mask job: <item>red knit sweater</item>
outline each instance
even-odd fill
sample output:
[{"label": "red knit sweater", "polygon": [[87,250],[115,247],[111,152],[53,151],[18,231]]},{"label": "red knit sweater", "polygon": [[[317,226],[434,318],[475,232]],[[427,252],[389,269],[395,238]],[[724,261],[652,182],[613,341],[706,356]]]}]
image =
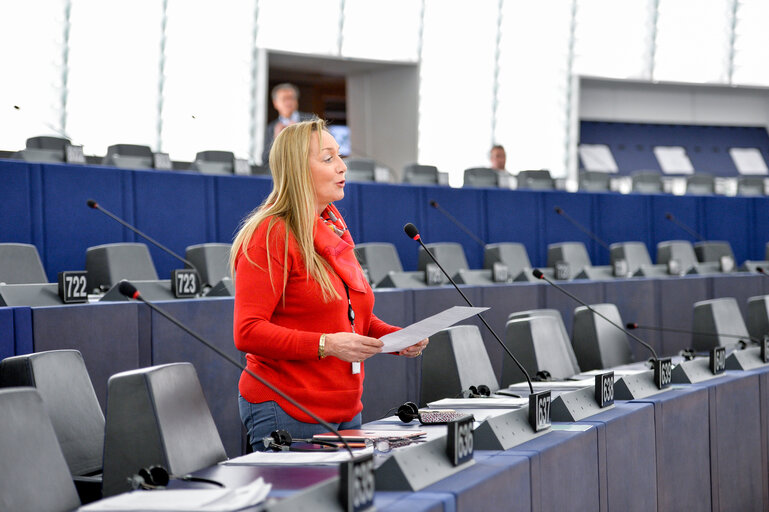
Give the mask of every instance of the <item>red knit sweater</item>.
[{"label": "red knit sweater", "polygon": [[[351,420],[362,408],[361,398],[364,375],[363,364],[359,374],[351,373],[351,363],[332,357],[318,360],[319,339],[322,333],[351,332],[345,288],[340,276],[345,277],[355,315],[355,332],[377,338],[399,329],[383,322],[373,315],[374,294],[364,277],[353,252],[354,244],[347,230],[340,238],[319,218],[315,227],[315,250],[335,268],[331,278],[340,299],[323,302],[320,286],[308,276],[296,241],[291,234],[288,240],[288,255],[285,254],[285,223],[280,219],[274,224],[267,239],[268,219],[256,229],[248,248],[248,255],[257,267],[240,254],[236,262],[234,324],[234,338],[236,347],[247,354],[247,367],[273,384],[326,421],[337,423]],[[239,389],[242,396],[253,404],[273,400],[290,415],[300,421],[314,423],[311,418],[245,373],[240,378]],[[343,226],[340,213],[330,204],[329,208],[339,220],[337,225]],[[288,280],[283,291],[284,268],[288,268]],[[267,242],[269,246],[270,265],[268,270]]]}]

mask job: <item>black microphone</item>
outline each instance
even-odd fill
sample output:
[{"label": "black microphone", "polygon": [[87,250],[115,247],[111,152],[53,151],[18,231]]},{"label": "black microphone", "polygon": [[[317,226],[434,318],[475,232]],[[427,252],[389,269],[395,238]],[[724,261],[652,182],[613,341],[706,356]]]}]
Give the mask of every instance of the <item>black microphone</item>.
[{"label": "black microphone", "polygon": [[759,266],[754,269],[760,274],[766,277],[769,277],[769,273],[768,275],[764,268]]},{"label": "black microphone", "polygon": [[[474,307],[452,278],[445,270],[431,252],[424,244],[415,225],[411,223],[404,225],[404,230],[407,235],[418,242],[422,246],[429,256],[432,259],[470,307]],[[528,383],[532,396],[534,393],[533,384],[528,373],[522,365],[506,346],[484,318],[481,313],[477,315],[484,325],[491,333],[496,340],[523,373]]]},{"label": "black microphone", "polygon": [[482,247],[485,248],[485,243],[468,228],[458,220],[442,207],[440,206],[438,202],[434,200],[430,200],[430,205],[441,213],[446,217],[459,228],[472,238],[472,239]]},{"label": "black microphone", "polygon": [[744,343],[745,338],[756,344],[760,344],[761,341],[753,337],[733,334],[715,333],[699,331],[694,331],[674,328],[647,326],[640,325],[634,322],[630,322],[625,325],[629,330],[640,329],[653,330],[663,332],[668,332],[697,335],[718,337],[735,338]]},{"label": "black microphone", "polygon": [[120,293],[129,298],[141,301],[153,310],[177,326],[240,370],[245,372],[253,378],[273,391],[287,401],[312,418],[331,432],[335,434],[350,454],[351,458],[354,458],[351,448],[345,440],[335,428],[268,381],[242,365],[219,348],[206,340],[201,336],[190,329],[178,320],[151,302],[142,297],[140,293],[135,286],[128,281],[122,280],[119,284],[118,289]]},{"label": "black microphone", "polygon": [[596,310],[594,308],[549,279],[538,269],[534,269],[532,273],[536,278],[544,280],[557,289],[595,314],[600,317],[638,342],[648,349],[651,353],[654,360],[660,360],[652,346],[647,343],[607,317]]},{"label": "black microphone", "polygon": [[594,233],[573,218],[569,215],[561,208],[558,206],[554,206],[554,211],[559,215],[563,217],[574,226],[581,231],[587,235],[608,251],[610,251],[610,246],[605,242],[601,239]]},{"label": "black microphone", "polygon": [[685,224],[679,221],[670,213],[666,211],[665,218],[673,223],[685,231],[690,235],[700,241],[705,241],[705,238]]},{"label": "black microphone", "polygon": [[93,199],[87,199],[87,207],[98,210],[140,236],[178,260],[184,263],[196,272],[199,279],[201,274],[196,267],[189,261],[174,252],[165,246],[126,222],[107,210],[103,208]]}]

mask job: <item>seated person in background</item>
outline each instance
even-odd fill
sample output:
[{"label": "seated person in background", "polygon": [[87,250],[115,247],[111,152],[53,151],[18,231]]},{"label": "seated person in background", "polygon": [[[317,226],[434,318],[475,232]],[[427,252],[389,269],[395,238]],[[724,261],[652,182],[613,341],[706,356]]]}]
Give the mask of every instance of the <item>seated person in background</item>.
[{"label": "seated person in background", "polygon": [[[287,126],[274,141],[269,160],[274,189],[260,206],[246,218],[233,243],[230,264],[236,285],[234,313],[234,340],[237,348],[246,353],[247,367],[283,390],[290,396],[339,429],[360,429],[364,370],[363,361],[380,352],[383,344],[378,338],[399,329],[378,319],[373,313],[374,295],[353,252],[354,242],[342,216],[332,202],[344,199],[346,166],[339,155],[339,146],[320,119]],[[240,414],[254,450],[264,450],[262,440],[275,430],[287,430],[293,438],[308,438],[327,430],[322,425],[244,372],[239,383]],[[429,341],[425,339],[399,352],[406,357],[418,357]]]},{"label": "seated person in background", "polygon": [[291,83],[281,83],[272,88],[271,95],[273,105],[279,114],[278,118],[268,124],[266,131],[262,156],[262,165],[268,165],[269,153],[273,142],[279,133],[286,127],[301,121],[305,121],[313,119],[313,114],[305,113],[298,110],[299,89]]},{"label": "seated person in background", "polygon": [[491,168],[499,171],[506,171],[506,153],[504,148],[502,145],[496,144],[491,148],[490,153],[490,158]]}]

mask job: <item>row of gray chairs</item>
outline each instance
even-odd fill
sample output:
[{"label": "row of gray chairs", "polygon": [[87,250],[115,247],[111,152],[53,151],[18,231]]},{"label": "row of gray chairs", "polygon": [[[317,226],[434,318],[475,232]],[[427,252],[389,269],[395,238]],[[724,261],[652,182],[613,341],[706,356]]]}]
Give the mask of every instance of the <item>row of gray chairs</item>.
[{"label": "row of gray chairs", "polygon": [[[631,174],[632,186],[632,192],[664,194],[663,177],[658,171],[640,171]],[[584,171],[579,172],[578,181],[580,190],[590,192],[602,192],[611,190],[611,178],[617,175],[599,171]],[[711,195],[716,194],[715,177],[705,173],[697,173],[686,177],[686,193],[692,195]],[[737,194],[743,196],[765,196],[765,176],[738,176],[737,181]]]},{"label": "row of gray chairs", "polygon": [[58,350],[11,357],[0,362],[0,425],[0,453],[0,496],[5,510],[70,511],[80,504],[131,490],[130,477],[151,466],[163,466],[173,475],[183,475],[224,461],[227,457],[194,368],[190,363],[175,363],[119,373],[109,378],[106,419],[98,402],[81,354],[74,350]]},{"label": "row of gray chairs", "polygon": [[[136,169],[172,169],[173,165],[167,154],[161,153],[154,153],[149,146],[132,144],[116,144],[108,147],[107,154],[101,159],[100,164],[121,168]],[[71,148],[76,148],[69,139],[50,136],[40,136],[27,139],[25,149],[15,153],[12,157],[27,161],[49,163],[59,163],[72,161]],[[195,159],[189,166],[189,170],[196,171],[207,174],[233,174],[241,164],[230,151],[208,150],[197,153]],[[75,163],[85,163],[85,157],[80,154],[81,161]]]},{"label": "row of gray chairs", "polygon": [[[616,367],[634,362],[634,356],[626,333],[582,305],[574,310],[571,341],[559,310],[549,309],[530,310],[510,314],[505,327],[504,344],[519,360],[530,376],[546,376],[553,379],[563,380],[585,371]],[[431,337],[431,342],[425,350],[426,357],[422,359],[422,384],[420,399],[422,405],[447,396],[458,396],[472,386],[487,385],[492,392],[525,380],[523,373],[507,356],[503,359],[501,380],[497,381],[478,327],[465,325],[447,329]],[[732,349],[742,340],[759,339],[769,334],[769,295],[750,297],[747,304],[748,314],[747,328],[735,298],[720,298],[697,302],[693,306],[692,348],[696,351],[707,351],[719,345]],[[624,325],[618,309],[615,304],[593,304],[592,308],[618,325]]]}]

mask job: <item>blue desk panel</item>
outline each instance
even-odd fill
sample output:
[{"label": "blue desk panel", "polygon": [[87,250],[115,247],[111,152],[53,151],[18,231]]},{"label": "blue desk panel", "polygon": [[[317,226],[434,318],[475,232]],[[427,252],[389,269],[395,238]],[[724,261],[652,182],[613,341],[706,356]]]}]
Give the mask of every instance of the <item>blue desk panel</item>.
[{"label": "blue desk panel", "polygon": [[454,495],[447,493],[405,492],[378,491],[375,495],[374,507],[377,511],[400,512],[454,512],[456,509],[455,499]]},{"label": "blue desk panel", "polygon": [[732,274],[718,275],[710,277],[712,290],[710,294],[712,298],[732,297],[736,299],[742,313],[744,319],[747,323],[747,302],[750,297],[756,296],[764,294],[764,286],[769,282],[769,278],[759,274],[754,274],[740,273],[738,274]]},{"label": "blue desk panel", "polygon": [[488,189],[486,193],[486,217],[488,221],[487,234],[489,243],[510,242],[521,243],[525,245],[532,265],[536,267],[545,266],[547,253],[544,243],[544,234],[541,228],[543,220],[542,203],[543,193],[539,192],[521,190],[513,191]]},{"label": "blue desk panel", "polygon": [[601,194],[572,193],[560,192],[543,193],[542,200],[542,209],[540,229],[544,231],[545,235],[543,240],[544,258],[544,263],[547,264],[547,245],[568,241],[576,241],[584,243],[592,262],[596,262],[601,258],[606,258],[605,250],[592,239],[560,215],[555,212],[555,207],[559,207],[572,218],[591,231],[595,232],[595,217],[598,213],[595,204],[595,199]]},{"label": "blue desk panel", "polygon": [[[227,453],[231,456],[239,455],[241,447],[241,428],[237,397],[238,383],[241,371],[165,318],[151,311],[152,365],[186,361],[194,365],[208,404]],[[234,300],[229,298],[203,300],[167,301],[157,305],[202,337],[235,359],[240,360],[241,353],[234,346],[232,333]],[[142,309],[150,309],[142,305]]]},{"label": "blue desk panel", "polygon": [[711,489],[710,458],[709,401],[707,389],[688,387],[665,391],[647,398],[631,401],[641,403],[650,403],[654,405],[655,425],[657,496],[657,506],[659,511],[702,511],[711,510],[711,494],[706,490]]},{"label": "blue desk panel", "polygon": [[653,262],[657,263],[656,252],[656,247],[659,242],[671,240],[687,240],[693,242],[697,241],[683,229],[665,217],[666,213],[671,213],[678,221],[701,235],[703,230],[700,220],[702,216],[702,203],[699,197],[692,196],[652,195],[648,221],[651,226],[651,245],[649,251]]},{"label": "blue desk panel", "polygon": [[[550,308],[557,309],[561,312],[566,329],[571,334],[573,319],[573,313],[576,308],[581,307],[581,304],[549,284],[544,284],[544,301],[543,308]],[[604,286],[601,282],[581,281],[564,282],[558,281],[557,284],[586,303],[591,305],[605,302]]]},{"label": "blue desk panel", "polygon": [[757,374],[745,372],[730,372],[726,376],[715,378],[693,386],[707,389],[709,394],[710,430],[710,454],[711,462],[713,510],[731,511],[729,510],[752,511],[768,510],[769,504],[763,501],[764,487],[756,476],[764,473],[763,458],[760,448],[761,444],[761,419],[759,378]]},{"label": "blue desk panel", "polygon": [[[603,282],[604,292],[604,302],[616,305],[620,314],[623,326],[629,322],[634,322],[640,325],[653,326],[660,325],[658,314],[655,279],[634,278],[632,279],[621,279]],[[662,346],[659,332],[639,330],[633,332],[639,337],[651,345],[659,354],[662,350]],[[647,360],[650,356],[649,351],[639,343],[629,337],[627,338],[636,361]]]},{"label": "blue desk panel", "polygon": [[39,238],[41,219],[33,217],[33,213],[40,205],[40,194],[39,189],[40,173],[39,164],[31,164],[24,162],[2,160],[0,164],[0,209],[0,217],[3,221],[0,230],[0,243],[14,242],[19,243],[37,244],[41,242]]},{"label": "blue desk panel", "polygon": [[[627,196],[615,194],[599,194],[596,199],[596,209],[595,234],[608,245],[616,242],[639,241],[645,243],[647,248],[652,247],[651,238],[651,203],[650,196],[646,195],[632,194]],[[597,259],[592,260],[594,265],[608,265],[610,261],[609,251],[599,246]],[[650,250],[650,256],[654,259],[654,253]]]},{"label": "blue desk panel", "polygon": [[242,220],[253,210],[258,207],[267,196],[272,188],[271,178],[259,177],[229,176],[216,176],[214,183],[215,210],[212,212],[215,218],[216,234],[215,242],[226,243],[231,243]]},{"label": "blue desk panel", "polygon": [[16,355],[15,348],[14,313],[14,308],[0,308],[0,360]]},{"label": "blue desk panel", "polygon": [[751,256],[759,252],[760,243],[756,239],[755,226],[748,222],[734,223],[734,217],[746,219],[752,218],[755,201],[751,198],[739,197],[723,197],[714,196],[702,198],[702,213],[701,222],[702,230],[700,234],[708,240],[724,240],[730,242],[737,265],[748,259],[756,259]]},{"label": "blue desk panel", "polygon": [[598,433],[598,457],[601,491],[601,512],[617,510],[642,512],[646,511],[653,512],[657,510],[656,455],[655,444],[654,413],[652,404],[630,403],[618,403],[612,409],[584,419],[580,423],[594,424]]},{"label": "blue desk panel", "polygon": [[150,365],[150,343],[149,316],[140,313],[138,303],[98,303],[55,307],[41,307],[32,309],[32,328],[34,340],[34,351],[38,352],[60,349],[78,349],[82,354],[97,396],[103,410],[106,405],[107,379],[116,373],[143,367]]}]

